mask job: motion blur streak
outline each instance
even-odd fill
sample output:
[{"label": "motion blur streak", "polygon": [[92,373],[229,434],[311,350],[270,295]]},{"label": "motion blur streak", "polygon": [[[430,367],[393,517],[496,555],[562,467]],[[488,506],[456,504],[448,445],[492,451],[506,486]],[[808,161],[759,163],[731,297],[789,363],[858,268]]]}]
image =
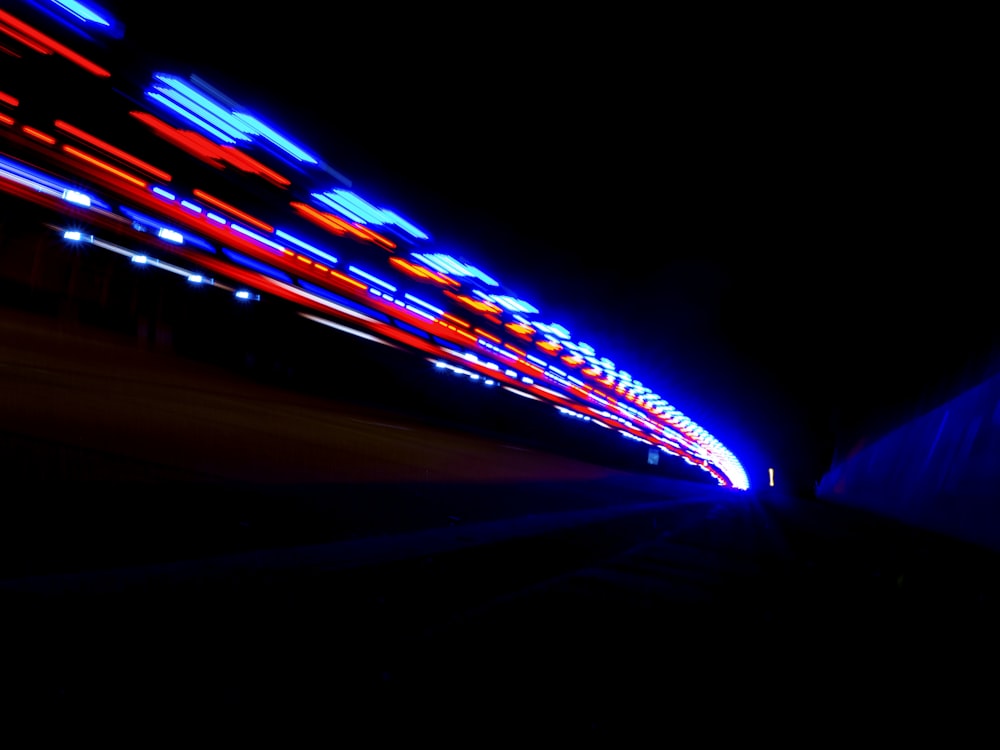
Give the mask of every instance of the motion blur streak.
[{"label": "motion blur streak", "polygon": [[161,181],[170,182],[172,178],[169,174],[128,153],[89,134],[84,131],[61,120],[56,120],[54,124],[56,128],[84,142],[132,165]]},{"label": "motion blur streak", "polygon": [[[530,302],[452,248],[437,248],[430,234],[380,202],[269,122],[196,76],[182,77],[157,71],[145,59],[150,51],[133,49],[134,68],[112,88],[106,81],[110,74],[57,40],[68,32],[95,43],[99,55],[107,52],[105,39],[96,44],[90,30],[127,44],[116,32],[125,27],[90,3],[58,3],[46,9],[25,0],[25,11],[51,34],[0,10],[0,30],[9,40],[10,64],[21,77],[4,83],[0,106],[22,108],[22,99],[32,98],[22,122],[2,113],[0,133],[0,190],[12,199],[29,201],[72,222],[57,228],[63,240],[128,256],[133,273],[173,272],[193,282],[233,293],[246,305],[272,295],[324,320],[323,325],[423,354],[455,367],[469,379],[503,386],[508,392],[557,407],[559,411],[684,460],[727,488],[746,489],[750,486],[741,463],[717,438],[558,322],[545,319],[540,306]],[[66,87],[93,102],[101,124],[85,123],[86,129],[34,113],[63,98]],[[144,126],[132,131],[116,128],[116,119]],[[45,130],[54,122],[57,133],[77,143],[63,143]],[[82,82],[72,66],[82,67],[95,75]],[[170,173],[152,165],[169,158]],[[135,109],[140,100],[157,114]],[[40,66],[38,54],[50,56],[50,62]]]},{"label": "motion blur streak", "polygon": [[99,77],[107,78],[111,76],[110,72],[101,67],[14,17],[0,9],[0,31],[6,31],[4,25],[22,33],[29,38],[37,43],[36,51],[40,51],[46,54],[57,53],[85,70]]},{"label": "motion blur streak", "polygon": [[147,183],[137,177],[117,168],[110,164],[89,155],[71,146],[63,144],[63,150],[68,154],[95,166],[111,174],[121,178],[141,188],[147,187]]},{"label": "motion blur streak", "polygon": [[37,140],[47,144],[52,145],[56,143],[56,139],[52,136],[29,126],[23,126],[22,131],[27,135]]}]

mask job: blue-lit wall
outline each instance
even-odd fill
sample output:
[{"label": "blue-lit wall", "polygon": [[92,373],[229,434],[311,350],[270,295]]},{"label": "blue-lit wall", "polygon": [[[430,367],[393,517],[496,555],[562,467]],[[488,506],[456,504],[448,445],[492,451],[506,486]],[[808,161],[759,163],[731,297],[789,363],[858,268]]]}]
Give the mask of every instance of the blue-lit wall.
[{"label": "blue-lit wall", "polygon": [[875,441],[857,448],[850,455],[835,463],[820,483],[817,494],[822,499],[859,507],[918,526],[1000,550],[1000,374],[939,407],[911,421]]}]

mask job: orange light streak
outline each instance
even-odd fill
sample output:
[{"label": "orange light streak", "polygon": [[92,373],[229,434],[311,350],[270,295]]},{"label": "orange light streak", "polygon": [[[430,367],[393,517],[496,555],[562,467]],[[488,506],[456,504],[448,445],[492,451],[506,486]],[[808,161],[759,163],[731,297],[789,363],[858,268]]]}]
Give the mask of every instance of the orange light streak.
[{"label": "orange light streak", "polygon": [[17,107],[19,104],[19,100],[13,96],[0,91],[0,102],[8,105],[12,107]]},{"label": "orange light streak", "polygon": [[205,202],[262,230],[269,233],[273,232],[273,227],[233,206],[199,189],[194,189],[193,194],[197,197]]},{"label": "orange light streak", "polygon": [[148,183],[138,178],[103,161],[89,155],[71,146],[64,144],[62,148],[67,153],[100,168],[129,182],[144,189],[148,187]]},{"label": "orange light streak", "polygon": [[330,269],[329,274],[340,280],[367,292],[368,286],[353,279],[340,272]]},{"label": "orange light streak", "polygon": [[444,294],[462,303],[479,312],[490,313],[499,313],[503,310],[498,306],[478,300],[472,298],[465,295],[459,295],[454,293],[449,290],[444,290]]},{"label": "orange light streak", "polygon": [[0,30],[6,31],[2,24],[9,26],[27,36],[34,41],[55,52],[91,73],[100,77],[106,78],[112,76],[109,72],[65,46],[15,17],[0,9]]},{"label": "orange light streak", "polygon": [[15,121],[13,118],[3,114],[0,114],[0,123],[8,125],[13,125]]},{"label": "orange light streak", "polygon": [[378,234],[355,224],[346,222],[332,214],[320,211],[307,204],[299,202],[289,202],[292,207],[307,218],[340,236],[350,234],[360,239],[373,242],[389,250],[396,248],[394,243]]},{"label": "orange light streak", "polygon": [[535,332],[535,329],[529,325],[521,323],[515,323],[511,322],[506,324],[506,328],[515,334],[530,339]]},{"label": "orange light streak", "polygon": [[478,339],[474,336],[466,331],[447,324],[443,321],[439,321],[439,325],[440,324],[457,334],[473,342],[478,343]]},{"label": "orange light streak", "polygon": [[479,328],[475,328],[474,330],[478,335],[497,344],[501,344],[503,340]]},{"label": "orange light streak", "polygon": [[171,175],[124,151],[72,125],[61,120],[55,120],[54,124],[56,128],[83,141],[88,144],[103,151],[112,156],[120,159],[140,169],[150,175],[165,182],[170,182],[172,179]]},{"label": "orange light streak", "polygon": [[315,223],[338,236],[342,236],[347,233],[348,227],[345,222],[334,216],[317,210],[307,204],[299,202],[290,202],[290,206],[301,214]]},{"label": "orange light streak", "polygon": [[396,266],[402,270],[418,278],[424,279],[451,286],[460,286],[462,283],[451,277],[433,271],[421,265],[413,263],[401,257],[395,256],[390,258],[390,263]]},{"label": "orange light streak", "polygon": [[443,314],[443,317],[464,327],[465,328],[471,327],[469,323],[447,312]]},{"label": "orange light streak", "polygon": [[49,145],[52,145],[56,143],[56,139],[49,135],[30,126],[22,126],[22,130],[25,134]]},{"label": "orange light streak", "polygon": [[364,227],[354,224],[350,224],[350,231],[363,239],[367,239],[379,245],[388,250],[395,250],[396,244],[390,240],[375,232]]},{"label": "orange light streak", "polygon": [[556,354],[563,349],[562,345],[548,340],[541,340],[536,342],[536,346],[544,351],[552,354]]}]

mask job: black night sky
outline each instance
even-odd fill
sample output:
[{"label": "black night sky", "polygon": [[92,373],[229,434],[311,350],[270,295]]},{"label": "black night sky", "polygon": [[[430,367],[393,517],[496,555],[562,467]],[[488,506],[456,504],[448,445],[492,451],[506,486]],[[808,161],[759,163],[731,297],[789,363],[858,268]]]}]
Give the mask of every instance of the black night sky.
[{"label": "black night sky", "polygon": [[154,12],[127,2],[105,2],[126,24],[126,40],[183,72],[197,73],[308,144],[365,190],[425,227],[440,245],[473,261],[692,416],[758,469],[775,464],[812,481],[826,467],[837,442],[887,426],[973,383],[990,369],[996,339],[991,322],[992,281],[982,265],[986,246],[977,228],[985,199],[974,186],[982,106],[941,61],[884,32],[878,20],[787,18],[587,14],[545,17],[507,5],[464,11],[341,7],[315,17],[305,10],[279,15],[277,4],[249,12],[243,3],[184,1]]}]

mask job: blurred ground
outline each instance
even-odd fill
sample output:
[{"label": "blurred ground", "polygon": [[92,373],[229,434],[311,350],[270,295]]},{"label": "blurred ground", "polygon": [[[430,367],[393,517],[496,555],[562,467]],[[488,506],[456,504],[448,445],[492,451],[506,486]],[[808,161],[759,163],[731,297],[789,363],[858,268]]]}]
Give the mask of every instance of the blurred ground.
[{"label": "blurred ground", "polygon": [[765,490],[735,494],[706,484],[621,470],[363,407],[282,391],[207,365],[153,352],[96,331],[6,309],[0,321],[0,407],[5,475],[0,580],[9,706],[66,721],[104,713],[156,720],[203,716],[247,731],[272,722],[327,723],[332,734],[353,732],[378,740],[414,732],[433,737],[472,729],[492,735],[545,731],[560,737],[619,737],[638,728],[698,726],[706,737],[746,735],[760,722],[787,728],[790,715],[846,725],[937,705],[944,692],[974,701],[990,694],[970,687],[995,668],[1000,564],[995,553],[848,509]]}]

